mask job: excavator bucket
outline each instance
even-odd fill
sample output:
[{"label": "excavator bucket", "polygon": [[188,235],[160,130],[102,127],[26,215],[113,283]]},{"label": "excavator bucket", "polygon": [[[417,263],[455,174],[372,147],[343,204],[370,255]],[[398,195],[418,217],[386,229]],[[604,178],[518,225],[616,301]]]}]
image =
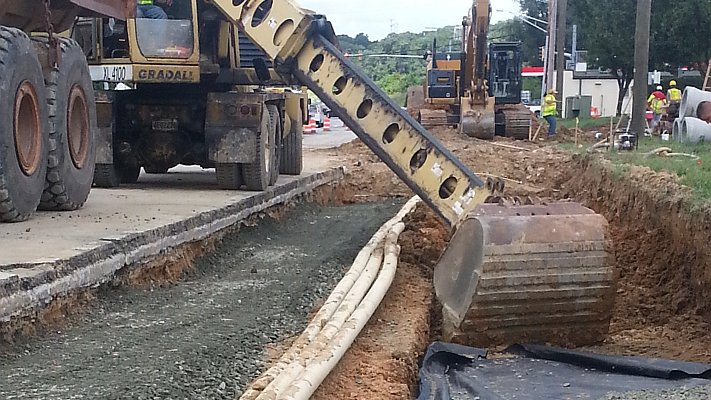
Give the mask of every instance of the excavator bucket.
[{"label": "excavator bucket", "polygon": [[434,278],[436,294],[443,307],[443,333],[446,340],[474,346],[487,346],[517,343],[548,343],[577,346],[600,342],[607,334],[613,306],[615,290],[613,269],[608,262],[606,247],[607,222],[603,217],[577,203],[563,202],[547,205],[515,205],[483,204],[475,208],[457,229],[436,267]]},{"label": "excavator bucket", "polygon": [[460,131],[468,136],[483,139],[493,139],[495,135],[495,121],[494,98],[490,98],[487,104],[471,104],[466,100],[461,101]]}]

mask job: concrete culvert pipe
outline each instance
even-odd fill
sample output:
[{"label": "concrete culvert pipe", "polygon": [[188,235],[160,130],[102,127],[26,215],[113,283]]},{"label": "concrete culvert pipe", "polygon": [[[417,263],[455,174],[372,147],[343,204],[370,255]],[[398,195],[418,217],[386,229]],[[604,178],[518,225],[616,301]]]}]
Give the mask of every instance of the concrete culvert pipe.
[{"label": "concrete culvert pipe", "polygon": [[681,126],[682,119],[677,117],[674,121],[672,129],[672,140],[674,141],[681,142],[680,128]]},{"label": "concrete culvert pipe", "polygon": [[683,119],[680,128],[681,141],[683,142],[695,144],[701,142],[711,142],[711,125],[699,119],[688,117]]},{"label": "concrete culvert pipe", "polygon": [[696,111],[699,104],[704,101],[711,101],[711,92],[701,90],[694,87],[687,86],[683,93],[679,111],[679,118],[690,117],[697,117]]}]

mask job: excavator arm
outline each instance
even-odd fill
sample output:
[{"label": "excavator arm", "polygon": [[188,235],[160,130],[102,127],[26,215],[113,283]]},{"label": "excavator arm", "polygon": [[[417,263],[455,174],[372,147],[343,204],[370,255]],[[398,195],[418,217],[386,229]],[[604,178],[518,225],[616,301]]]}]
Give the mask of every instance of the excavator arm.
[{"label": "excavator arm", "polygon": [[[347,126],[416,193],[454,229],[454,235],[435,269],[434,278],[435,291],[443,307],[443,331],[445,339],[482,346],[520,341],[553,342],[560,344],[587,344],[600,340],[608,329],[614,295],[613,274],[605,259],[605,219],[578,204],[501,206],[483,204],[492,191],[503,190],[503,186],[491,181],[483,182],[456,158],[435,138],[409,116],[356,67],[346,59],[332,43],[333,30],[323,17],[301,9],[290,0],[207,0],[216,6],[274,61],[278,73],[293,75],[341,117]],[[472,35],[475,67],[471,81],[485,87],[486,32],[488,28],[489,8],[488,1],[476,1],[473,21],[479,20]],[[494,99],[489,98],[485,107],[471,107],[472,118],[490,117],[493,137]]]},{"label": "excavator arm", "polygon": [[352,63],[344,57],[328,38],[333,37],[333,31],[324,18],[302,9],[290,0],[248,0],[244,1],[222,0],[210,0],[229,19],[240,26],[251,40],[275,61],[278,71],[283,74],[292,74],[319,97],[331,110],[335,110],[347,126],[416,193],[453,228],[477,205],[483,202],[489,194],[484,182],[474,174],[447,150],[444,146],[397,105]]},{"label": "excavator arm", "polygon": [[463,24],[464,49],[465,57],[465,65],[462,75],[462,84],[464,88],[461,104],[460,129],[462,133],[482,139],[490,139],[494,137],[495,131],[495,99],[489,96],[488,77],[488,35],[491,10],[489,0],[475,0]]}]

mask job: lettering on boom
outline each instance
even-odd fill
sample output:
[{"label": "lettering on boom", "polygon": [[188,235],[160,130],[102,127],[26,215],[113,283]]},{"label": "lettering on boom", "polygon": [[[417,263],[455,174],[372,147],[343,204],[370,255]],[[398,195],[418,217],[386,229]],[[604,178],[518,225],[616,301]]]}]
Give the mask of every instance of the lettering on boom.
[{"label": "lettering on boom", "polygon": [[196,81],[195,76],[193,71],[175,69],[177,70],[167,69],[151,69],[141,68],[138,72],[138,81],[179,82],[192,82]]}]

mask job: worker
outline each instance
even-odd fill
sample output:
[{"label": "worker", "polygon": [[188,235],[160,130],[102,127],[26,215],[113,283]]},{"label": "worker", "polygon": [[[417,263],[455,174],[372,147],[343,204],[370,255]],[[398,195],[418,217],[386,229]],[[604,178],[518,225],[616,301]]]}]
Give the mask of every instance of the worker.
[{"label": "worker", "polygon": [[173,0],[137,0],[136,18],[161,19],[168,19],[167,13],[159,4],[167,6],[171,6]]},{"label": "worker", "polygon": [[697,108],[696,113],[697,118],[711,124],[711,101],[702,101],[702,102],[698,104]]},{"label": "worker", "polygon": [[676,81],[672,79],[669,83],[670,87],[667,92],[667,99],[669,104],[667,112],[668,119],[672,120],[678,117],[679,108],[682,97],[682,92],[676,86]]},{"label": "worker", "polygon": [[543,106],[542,113],[543,118],[547,121],[549,125],[548,132],[548,137],[554,136],[556,132],[556,128],[557,100],[555,95],[559,93],[554,89],[549,89],[547,94],[544,98],[544,102]]},{"label": "worker", "polygon": [[680,103],[682,99],[682,91],[676,87],[677,84],[675,80],[671,80],[669,83],[670,87],[668,91],[667,92],[667,99],[669,103],[669,104]]},{"label": "worker", "polygon": [[662,91],[663,88],[660,84],[653,93],[649,97],[647,101],[648,109],[652,111],[653,115],[650,128],[653,132],[661,120],[662,114],[666,105],[666,97]]}]

